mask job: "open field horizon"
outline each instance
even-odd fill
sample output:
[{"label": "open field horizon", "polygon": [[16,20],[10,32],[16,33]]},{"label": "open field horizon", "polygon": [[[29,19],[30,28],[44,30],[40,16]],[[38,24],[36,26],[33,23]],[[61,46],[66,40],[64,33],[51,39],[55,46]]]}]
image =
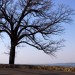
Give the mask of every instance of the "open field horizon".
[{"label": "open field horizon", "polygon": [[[16,65],[32,65],[35,66],[33,65],[38,66],[57,66],[70,67],[75,67],[75,63],[70,63],[66,62],[68,63],[56,63],[44,64],[13,64]],[[10,64],[0,63],[1,66],[1,64],[4,65],[8,65]]]}]

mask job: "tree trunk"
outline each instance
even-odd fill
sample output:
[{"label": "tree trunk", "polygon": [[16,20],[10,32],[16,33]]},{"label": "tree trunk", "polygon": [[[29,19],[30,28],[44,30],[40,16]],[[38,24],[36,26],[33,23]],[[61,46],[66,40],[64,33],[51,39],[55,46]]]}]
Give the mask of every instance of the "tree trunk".
[{"label": "tree trunk", "polygon": [[15,46],[13,42],[11,42],[11,46],[9,59],[9,64],[14,64],[15,60]]}]

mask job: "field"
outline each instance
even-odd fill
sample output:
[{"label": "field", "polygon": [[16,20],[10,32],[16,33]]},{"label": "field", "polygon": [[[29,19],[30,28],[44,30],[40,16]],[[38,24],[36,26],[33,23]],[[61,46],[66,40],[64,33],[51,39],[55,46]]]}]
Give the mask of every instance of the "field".
[{"label": "field", "polygon": [[75,75],[75,68],[71,67],[66,67],[52,66],[40,66],[26,65],[0,65],[0,75]]}]

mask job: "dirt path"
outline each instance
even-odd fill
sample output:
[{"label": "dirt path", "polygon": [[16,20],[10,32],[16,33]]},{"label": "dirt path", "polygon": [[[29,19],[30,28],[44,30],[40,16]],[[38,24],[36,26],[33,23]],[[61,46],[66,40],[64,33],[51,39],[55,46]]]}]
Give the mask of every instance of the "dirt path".
[{"label": "dirt path", "polygon": [[45,71],[41,70],[31,70],[23,69],[25,70],[21,69],[0,69],[0,75],[75,75],[75,73],[65,72],[53,72],[47,71],[43,70]]}]

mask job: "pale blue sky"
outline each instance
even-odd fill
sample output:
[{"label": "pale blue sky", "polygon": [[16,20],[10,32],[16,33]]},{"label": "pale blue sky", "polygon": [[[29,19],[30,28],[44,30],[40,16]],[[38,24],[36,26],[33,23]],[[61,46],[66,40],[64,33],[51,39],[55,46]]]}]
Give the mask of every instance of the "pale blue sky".
[{"label": "pale blue sky", "polygon": [[[43,64],[58,63],[65,63],[70,62],[68,63],[72,62],[70,63],[75,63],[75,16],[72,17],[73,21],[72,23],[67,25],[68,24],[64,24],[65,30],[66,28],[65,32],[61,37],[65,39],[67,41],[64,42],[65,46],[64,48],[63,48],[59,51],[55,53],[56,57],[53,57],[46,54],[42,51],[40,51],[32,47],[28,46],[22,48],[22,47],[16,49],[16,56],[15,63],[22,64]],[[0,63],[8,63],[9,59],[9,55],[8,54],[4,54],[4,52],[9,52],[8,45],[7,45],[9,41],[7,43],[7,41],[3,43],[3,41],[8,40],[10,39],[6,37],[5,36],[5,40],[1,40],[0,38]],[[75,10],[75,0],[52,0],[57,4],[58,2],[58,4],[62,3],[68,5],[73,9]]]}]

